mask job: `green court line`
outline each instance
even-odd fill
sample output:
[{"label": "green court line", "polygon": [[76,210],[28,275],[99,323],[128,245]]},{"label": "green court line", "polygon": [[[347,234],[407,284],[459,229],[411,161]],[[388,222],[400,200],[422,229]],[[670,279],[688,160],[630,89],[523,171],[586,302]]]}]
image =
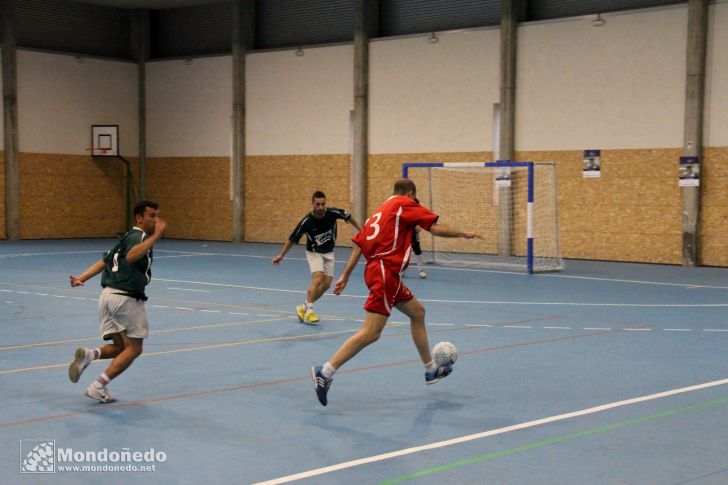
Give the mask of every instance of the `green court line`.
[{"label": "green court line", "polygon": [[645,416],[635,418],[588,430],[539,441],[500,451],[469,458],[443,465],[400,476],[380,483],[379,485],[392,485],[422,477],[443,472],[474,463],[510,455],[521,452],[574,439],[620,428],[697,409],[721,404],[728,403],[728,397],[676,408]]}]

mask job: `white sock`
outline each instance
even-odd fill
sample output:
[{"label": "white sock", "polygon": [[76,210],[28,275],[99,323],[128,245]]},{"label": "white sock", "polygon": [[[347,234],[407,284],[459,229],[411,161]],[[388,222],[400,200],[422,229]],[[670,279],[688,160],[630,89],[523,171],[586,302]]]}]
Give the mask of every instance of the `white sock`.
[{"label": "white sock", "polygon": [[331,379],[335,373],[336,372],[336,368],[335,368],[328,362],[327,362],[323,365],[321,373],[327,379]]},{"label": "white sock", "polygon": [[436,363],[435,365],[434,360],[432,360],[426,364],[424,364],[427,372],[434,372],[437,368]]},{"label": "white sock", "polygon": [[305,302],[306,312],[309,312],[313,310],[313,303],[309,303],[308,301]]},{"label": "white sock", "polygon": [[97,349],[85,349],[86,357],[89,361],[97,360],[100,356],[100,352],[101,353],[99,348],[95,348]]},{"label": "white sock", "polygon": [[417,255],[416,253],[415,258],[415,260],[417,265],[419,269],[423,269],[424,263],[423,257],[422,254]]},{"label": "white sock", "polygon": [[110,381],[109,377],[107,376],[105,372],[104,372],[95,380],[93,384],[97,389],[101,389],[105,387]]}]

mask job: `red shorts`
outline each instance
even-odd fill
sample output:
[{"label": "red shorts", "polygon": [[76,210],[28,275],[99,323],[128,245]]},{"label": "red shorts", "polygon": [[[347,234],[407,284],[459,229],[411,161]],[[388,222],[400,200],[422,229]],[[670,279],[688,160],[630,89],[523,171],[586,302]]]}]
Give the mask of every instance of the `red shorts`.
[{"label": "red shorts", "polygon": [[414,296],[409,289],[402,283],[399,271],[393,271],[386,267],[383,261],[379,260],[371,260],[367,265],[365,269],[365,282],[370,291],[370,294],[364,305],[364,309],[371,312],[389,316],[392,308],[399,303],[410,301]]}]

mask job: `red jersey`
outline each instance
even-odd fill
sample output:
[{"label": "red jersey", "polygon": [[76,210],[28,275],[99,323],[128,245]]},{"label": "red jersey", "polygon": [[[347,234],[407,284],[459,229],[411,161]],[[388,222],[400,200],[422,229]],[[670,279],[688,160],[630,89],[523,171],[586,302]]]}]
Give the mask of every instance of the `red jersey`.
[{"label": "red jersey", "polygon": [[377,259],[381,259],[390,270],[399,272],[405,269],[409,260],[414,229],[417,226],[429,231],[432,225],[438,220],[438,216],[408,197],[400,195],[393,195],[382,204],[371,217],[367,219],[362,229],[352,240],[360,247],[367,262]]}]

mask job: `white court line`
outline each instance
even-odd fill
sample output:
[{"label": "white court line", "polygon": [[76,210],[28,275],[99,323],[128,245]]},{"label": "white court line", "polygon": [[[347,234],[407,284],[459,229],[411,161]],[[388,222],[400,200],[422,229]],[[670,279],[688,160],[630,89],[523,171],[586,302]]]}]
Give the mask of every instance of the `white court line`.
[{"label": "white court line", "polygon": [[542,327],[545,329],[549,329],[566,330],[571,330],[572,328],[573,327],[557,326],[546,326]]},{"label": "white court line", "polygon": [[[728,303],[710,304],[649,304],[627,303],[590,303],[568,302],[539,302],[517,301],[493,301],[471,300],[420,299],[421,302],[436,303],[479,304],[490,305],[517,305],[536,306],[540,305],[555,306],[588,306],[611,307],[683,307],[687,308],[708,307],[728,307]],[[156,278],[157,281],[161,281],[175,283],[182,283],[231,288],[247,289],[276,292],[306,294],[306,291],[251,286],[247,285],[241,285],[182,280]],[[337,297],[364,299],[368,298],[368,295],[352,295],[342,294]],[[324,296],[333,296],[328,294]]]},{"label": "white court line", "polygon": [[[579,279],[610,282],[654,285],[663,286],[673,286],[691,289],[707,288],[708,289],[728,289],[728,286],[697,285],[688,283],[671,283],[640,280],[633,280],[613,278],[606,278],[570,275],[547,273],[541,273],[531,274],[521,271],[491,270],[476,268],[460,268],[439,266],[435,266],[430,268],[436,270],[458,271],[477,272],[503,274],[509,274],[519,276],[561,278]],[[154,252],[184,253],[184,255],[242,257],[266,259],[273,259],[269,256],[265,256],[244,254],[230,254],[176,251],[164,250],[158,250]],[[305,258],[285,258],[290,260],[305,261]],[[346,263],[346,261],[335,261],[338,263]]]},{"label": "white court line", "polygon": [[0,255],[0,258],[13,257],[29,257],[45,255],[51,255],[74,254],[87,254],[91,253],[98,254],[102,254],[104,251],[96,250],[90,250],[86,251],[78,251],[56,252],[52,252],[30,253],[22,253],[8,254]]},{"label": "white court line", "polygon": [[613,329],[609,327],[585,327],[584,330],[601,330],[610,331]]},{"label": "white court line", "polygon": [[171,290],[187,291],[198,292],[211,293],[211,290],[194,289],[184,288],[169,287],[166,289]]},{"label": "white court line", "polygon": [[728,329],[704,329],[705,332],[728,332]]},{"label": "white court line", "polygon": [[728,384],[728,378],[724,379],[624,400],[588,408],[573,412],[544,418],[451,439],[363,458],[286,476],[254,484],[255,485],[276,485],[321,475],[357,466],[391,459],[420,452],[454,445],[542,425],[605,411],[616,408],[671,396]]}]

